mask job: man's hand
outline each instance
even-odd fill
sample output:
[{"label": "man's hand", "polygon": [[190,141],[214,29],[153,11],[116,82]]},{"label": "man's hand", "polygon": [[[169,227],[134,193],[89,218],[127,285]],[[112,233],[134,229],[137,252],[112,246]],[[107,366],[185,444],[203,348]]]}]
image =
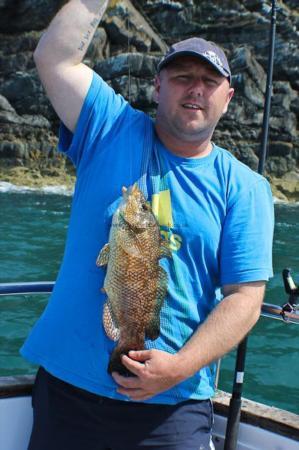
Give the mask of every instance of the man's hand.
[{"label": "man's hand", "polygon": [[184,380],[183,371],[180,363],[179,358],[176,354],[172,354],[162,351],[151,349],[153,350],[134,351],[130,351],[128,356],[124,355],[122,358],[123,365],[136,376],[134,377],[124,377],[115,372],[111,373],[115,381],[119,385],[118,392],[126,396],[135,401],[141,401],[146,400],[160,393],[169,389],[180,382]]}]

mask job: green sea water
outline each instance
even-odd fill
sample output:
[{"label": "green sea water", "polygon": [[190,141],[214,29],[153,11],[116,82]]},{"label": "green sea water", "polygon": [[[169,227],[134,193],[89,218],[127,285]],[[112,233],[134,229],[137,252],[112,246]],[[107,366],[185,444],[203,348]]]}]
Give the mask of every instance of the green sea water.
[{"label": "green sea water", "polygon": [[[71,196],[37,193],[22,193],[0,192],[0,282],[42,281],[55,280],[63,253],[71,204]],[[250,335],[246,362],[244,396],[257,401],[299,413],[299,326],[265,318],[261,318]],[[14,296],[0,297],[0,376],[35,373],[36,368],[28,363],[19,356],[19,349],[34,323],[42,312],[47,302],[47,296]],[[294,277],[299,283],[299,205],[291,205],[275,204],[276,223],[274,242],[274,275],[267,287],[266,302],[281,305],[287,300],[282,283],[281,272],[284,267],[292,267]],[[222,359],[219,388],[231,392],[236,352],[232,352]]]}]

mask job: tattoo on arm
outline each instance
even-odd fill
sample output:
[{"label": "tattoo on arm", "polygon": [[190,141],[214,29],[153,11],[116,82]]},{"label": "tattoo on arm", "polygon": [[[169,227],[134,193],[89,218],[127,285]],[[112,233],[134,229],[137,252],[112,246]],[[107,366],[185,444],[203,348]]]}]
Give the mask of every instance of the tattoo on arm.
[{"label": "tattoo on arm", "polygon": [[94,18],[90,24],[93,29],[97,28],[98,24],[99,20],[98,22],[98,19]]},{"label": "tattoo on arm", "polygon": [[79,51],[85,51],[86,46],[88,46],[90,41],[90,39],[97,27],[105,12],[108,2],[107,0],[102,3],[102,4],[99,11],[90,23],[90,25],[91,29],[88,29],[84,34],[78,48]]},{"label": "tattoo on arm", "polygon": [[82,40],[78,48],[79,51],[83,51],[85,46],[85,44]]}]

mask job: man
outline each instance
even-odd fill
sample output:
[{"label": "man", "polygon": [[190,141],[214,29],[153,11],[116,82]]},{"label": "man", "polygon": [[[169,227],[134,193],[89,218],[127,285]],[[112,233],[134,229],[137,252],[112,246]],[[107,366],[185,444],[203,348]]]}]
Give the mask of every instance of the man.
[{"label": "man", "polygon": [[[35,59],[41,80],[56,111],[63,123],[60,133],[60,149],[70,157],[77,169],[77,180],[65,253],[54,291],[47,307],[22,349],[23,356],[40,365],[33,394],[34,423],[29,450],[156,449],[187,450],[212,448],[211,439],[212,414],[210,399],[214,391],[214,362],[238,343],[258,320],[266,282],[271,274],[271,245],[273,222],[271,194],[266,180],[235,159],[231,154],[211,142],[214,129],[233,96],[230,68],[223,51],[215,45],[197,37],[174,45],[160,63],[155,83],[155,98],[158,104],[156,121],[154,127],[146,115],[133,109],[96,74],[82,63],[83,56],[107,5],[108,1],[70,0],[57,15],[42,38],[35,53]],[[95,266],[96,256],[108,239],[112,216],[119,202],[122,186],[132,185],[142,179],[160,225],[161,233],[172,251],[172,258],[161,261],[168,274],[168,294],[162,307],[160,337],[154,341],[146,341],[146,350],[134,351],[122,357],[122,362],[135,377],[107,373],[108,361],[115,344],[105,335],[101,320],[105,294],[100,292],[105,273]],[[143,173],[144,155],[149,155],[146,178]],[[159,168],[158,172],[149,170],[152,164]]]}]

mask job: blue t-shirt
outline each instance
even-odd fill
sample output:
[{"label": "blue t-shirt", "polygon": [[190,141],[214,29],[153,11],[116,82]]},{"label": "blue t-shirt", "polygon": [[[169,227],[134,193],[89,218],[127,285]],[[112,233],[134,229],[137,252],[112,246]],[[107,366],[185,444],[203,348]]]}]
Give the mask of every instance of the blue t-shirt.
[{"label": "blue t-shirt", "polygon": [[[98,253],[108,240],[112,216],[119,203],[122,187],[131,185],[140,179],[146,129],[149,119],[145,114],[132,108],[121,96],[117,95],[98,75],[94,74],[91,86],[84,103],[74,136],[62,124],[59,148],[70,157],[77,169],[77,178],[64,256],[53,293],[45,310],[21,350],[22,355],[31,361],[43,366],[56,377],[81,388],[108,397],[126,400],[116,390],[117,386],[107,371],[109,357],[116,344],[107,337],[103,328],[102,315],[105,296],[101,290],[106,270],[97,268],[95,263]],[[158,156],[160,168],[159,189],[151,184],[151,176],[147,177],[149,197],[161,228],[161,235],[169,243],[173,257],[160,261],[168,274],[168,293],[161,311],[161,333],[156,341],[146,341],[146,348],[155,348],[172,353],[177,352],[197,329],[221,298],[220,289],[223,285],[269,279],[272,274],[271,256],[273,224],[273,209],[271,192],[267,181],[240,162],[227,151],[214,145],[210,154],[202,158],[183,158],[176,156],[166,149],[157,136],[153,135],[152,143]],[[205,399],[213,395],[215,366],[203,368],[191,378],[146,402],[172,404],[189,399]]]}]

